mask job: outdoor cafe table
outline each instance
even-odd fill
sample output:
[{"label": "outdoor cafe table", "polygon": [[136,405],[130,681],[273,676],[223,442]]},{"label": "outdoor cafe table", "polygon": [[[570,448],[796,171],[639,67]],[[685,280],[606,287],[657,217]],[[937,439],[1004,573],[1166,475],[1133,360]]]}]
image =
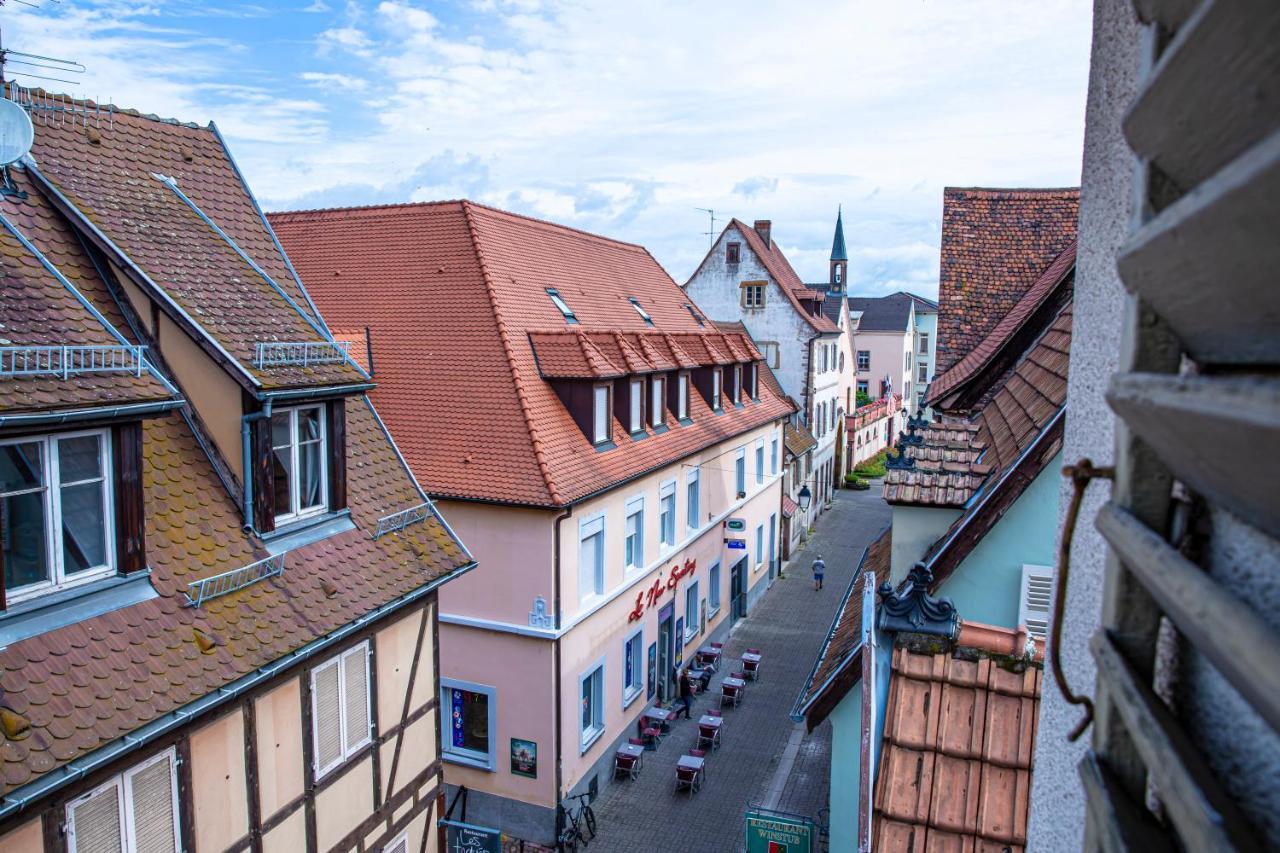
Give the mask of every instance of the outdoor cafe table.
[{"label": "outdoor cafe table", "polygon": [[745,662],[760,663],[763,657],[759,654],[747,652],[742,655],[742,660]]},{"label": "outdoor cafe table", "polygon": [[744,689],[747,683],[742,679],[737,678],[730,676],[728,676],[723,679],[722,684],[739,689]]},{"label": "outdoor cafe table", "polygon": [[722,717],[707,715],[702,715],[699,722],[702,725],[716,728],[720,728],[724,722]]},{"label": "outdoor cafe table", "polygon": [[644,753],[644,746],[637,744],[625,743],[620,745],[617,751],[617,755],[624,755],[642,761]]},{"label": "outdoor cafe table", "polygon": [[704,657],[711,659],[714,663],[718,663],[721,656],[721,651],[717,649],[708,646],[698,649],[697,656]]},{"label": "outdoor cafe table", "polygon": [[647,711],[645,715],[651,719],[660,722],[664,731],[668,729],[670,721],[674,718],[674,712],[668,709],[657,707],[655,706]]},{"label": "outdoor cafe table", "polygon": [[705,758],[694,756],[686,754],[681,756],[676,764],[680,768],[693,770],[700,775],[705,775]]}]

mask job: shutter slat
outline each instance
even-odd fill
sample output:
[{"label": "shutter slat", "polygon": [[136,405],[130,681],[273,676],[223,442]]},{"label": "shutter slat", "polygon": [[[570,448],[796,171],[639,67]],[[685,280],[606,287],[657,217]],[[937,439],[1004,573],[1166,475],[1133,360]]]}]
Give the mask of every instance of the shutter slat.
[{"label": "shutter slat", "polygon": [[1030,633],[1036,638],[1044,639],[1047,633],[1053,586],[1053,567],[1024,564],[1022,568],[1019,605],[1019,624],[1026,625]]},{"label": "shutter slat", "polygon": [[342,755],[342,740],[340,714],[339,671],[337,664],[333,662],[313,671],[313,726],[315,733],[315,759],[317,771],[322,772],[338,761]]},{"label": "shutter slat", "polygon": [[1173,203],[1133,235],[1118,258],[1118,269],[1127,288],[1147,301],[1172,327],[1193,357],[1202,362],[1231,364],[1280,363],[1280,289],[1274,286],[1275,271],[1280,268],[1280,239],[1276,239],[1275,224],[1280,218],[1280,133],[1275,133],[1188,195]]},{"label": "shutter slat", "polygon": [[365,742],[370,737],[368,705],[368,656],[367,647],[362,644],[346,654],[343,660],[346,729],[344,742],[348,751]]},{"label": "shutter slat", "polygon": [[70,808],[73,836],[70,850],[74,853],[121,853],[123,830],[120,817],[120,790],[118,785],[113,785],[74,805]]},{"label": "shutter slat", "polygon": [[1280,729],[1280,640],[1258,615],[1124,509],[1108,503],[1095,519],[1099,531],[1125,562],[1127,568],[1138,577],[1179,631],[1214,664],[1223,677],[1275,728]]},{"label": "shutter slat", "polygon": [[1280,126],[1280,19],[1273,14],[1274,0],[1208,0],[1186,21],[1153,69],[1147,83],[1123,121],[1124,132],[1135,152],[1149,159],[1183,190],[1190,190]]},{"label": "shutter slat", "polygon": [[1160,457],[1163,463],[1189,486],[1273,536],[1280,536],[1280,502],[1275,498],[1280,477],[1280,385],[1244,378],[1179,377],[1155,374],[1132,373],[1116,376],[1106,397],[1114,410]]},{"label": "shutter slat", "polygon": [[1261,849],[1231,798],[1222,791],[1197,749],[1170,711],[1146,684],[1141,681],[1105,631],[1099,631],[1089,643],[1097,665],[1100,684],[1105,686],[1107,698],[1123,720],[1134,747],[1141,757],[1166,809],[1166,814],[1177,830],[1186,850],[1230,850],[1249,851]]},{"label": "shutter slat", "polygon": [[175,853],[177,844],[173,794],[173,769],[170,757],[166,757],[129,776],[128,790],[134,833],[135,848],[137,853]]}]

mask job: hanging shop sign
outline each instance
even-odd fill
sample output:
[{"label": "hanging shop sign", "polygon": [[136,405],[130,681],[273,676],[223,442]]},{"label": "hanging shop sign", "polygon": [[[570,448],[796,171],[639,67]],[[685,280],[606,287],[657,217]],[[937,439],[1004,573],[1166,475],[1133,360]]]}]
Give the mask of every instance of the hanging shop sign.
[{"label": "hanging shop sign", "polygon": [[733,517],[725,520],[725,526],[728,531],[741,533],[747,531],[747,523],[745,519]]},{"label": "hanging shop sign", "polygon": [[646,609],[657,604],[668,590],[675,590],[680,580],[695,573],[696,569],[696,560],[688,559],[681,565],[672,566],[665,581],[661,577],[655,578],[651,586],[637,593],[634,609],[628,614],[628,622],[637,621],[642,617]]},{"label": "hanging shop sign", "polygon": [[811,853],[814,835],[814,823],[807,817],[764,809],[754,809],[746,811],[746,848],[749,853]]},{"label": "hanging shop sign", "polygon": [[726,547],[731,550],[747,550],[747,543],[745,539],[737,538],[725,538]]}]

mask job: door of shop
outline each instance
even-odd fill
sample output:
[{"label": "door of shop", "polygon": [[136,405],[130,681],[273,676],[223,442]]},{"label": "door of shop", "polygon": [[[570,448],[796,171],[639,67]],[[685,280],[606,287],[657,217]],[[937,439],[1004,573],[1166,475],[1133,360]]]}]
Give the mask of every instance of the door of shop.
[{"label": "door of shop", "polygon": [[657,691],[659,700],[664,701],[674,697],[674,692],[671,688],[672,676],[673,629],[674,603],[669,603],[659,611],[657,679]]},{"label": "door of shop", "polygon": [[744,557],[731,568],[730,596],[732,605],[731,610],[731,624],[746,615],[746,595],[744,578],[748,559]]}]

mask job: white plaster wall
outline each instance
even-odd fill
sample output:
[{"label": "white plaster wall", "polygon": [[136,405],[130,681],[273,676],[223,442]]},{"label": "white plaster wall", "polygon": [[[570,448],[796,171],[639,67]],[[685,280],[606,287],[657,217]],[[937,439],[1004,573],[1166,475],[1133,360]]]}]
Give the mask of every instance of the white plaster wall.
[{"label": "white plaster wall", "polygon": [[[868,394],[873,401],[880,398],[880,382],[887,375],[892,377],[894,393],[904,394],[904,405],[907,399],[905,395],[907,383],[911,381],[911,393],[914,400],[915,386],[907,363],[914,343],[914,332],[871,332],[854,331],[854,350],[867,350],[870,354],[870,369],[866,371],[856,371],[856,362],[854,380],[868,380]],[[915,361],[912,357],[909,364],[913,370]]]},{"label": "white plaster wall", "polygon": [[[935,377],[937,341],[937,313],[915,312],[915,363],[917,368],[922,365],[926,368],[927,383],[920,385],[918,372],[914,379],[913,399],[909,401],[908,409],[914,415],[916,410],[918,396]],[[927,352],[921,354],[919,344],[921,334],[928,334]],[[924,410],[926,417],[932,419],[932,408]]]}]

